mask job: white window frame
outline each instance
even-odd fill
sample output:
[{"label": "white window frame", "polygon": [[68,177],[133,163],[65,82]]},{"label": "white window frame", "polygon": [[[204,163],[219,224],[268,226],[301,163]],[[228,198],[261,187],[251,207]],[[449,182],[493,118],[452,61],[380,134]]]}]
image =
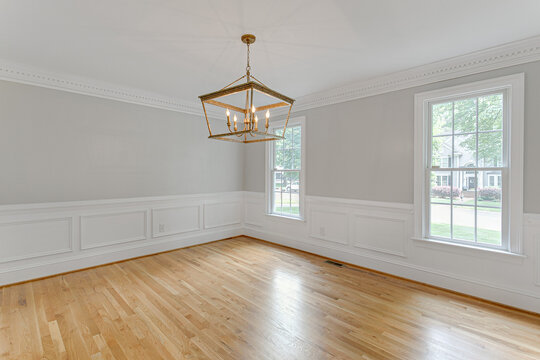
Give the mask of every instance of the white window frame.
[{"label": "white window frame", "polygon": [[[271,178],[274,165],[274,147],[275,141],[266,141],[265,182],[266,214],[273,217],[304,221],[305,219],[305,189],[306,183],[305,179],[306,165],[306,133],[305,116],[290,118],[286,127],[301,126],[301,165],[299,179],[299,216],[295,217],[273,213],[272,194],[272,180]],[[285,120],[275,121],[270,123],[270,129],[281,128],[285,125]]]},{"label": "white window frame", "polygon": [[[503,141],[507,144],[505,148],[508,152],[503,154],[503,167],[507,174],[501,178],[504,184],[503,189],[503,247],[498,250],[518,254],[522,254],[523,194],[523,150],[524,128],[524,73],[507,76],[415,94],[414,167],[414,204],[415,214],[414,239],[424,240],[436,243],[441,240],[428,237],[429,205],[429,183],[426,175],[428,167],[428,160],[431,143],[430,132],[430,104],[447,100],[454,100],[460,97],[472,97],[489,92],[504,91],[506,96],[505,111],[506,127],[503,133]],[[474,244],[464,245],[449,240],[448,244],[491,250]]]}]

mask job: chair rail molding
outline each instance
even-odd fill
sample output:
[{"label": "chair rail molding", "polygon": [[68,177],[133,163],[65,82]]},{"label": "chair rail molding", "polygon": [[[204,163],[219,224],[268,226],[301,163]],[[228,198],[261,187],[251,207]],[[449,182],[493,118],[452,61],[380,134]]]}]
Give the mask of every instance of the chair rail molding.
[{"label": "chair rail molding", "polygon": [[[293,111],[296,112],[314,108],[348,101],[445,80],[540,60],[540,36],[537,36],[517,41],[396,72],[360,81],[347,85],[301,96],[297,99]],[[0,60],[0,79],[10,81],[120,101],[196,115],[202,115],[202,108],[198,102],[190,100],[182,100],[146,91],[64,73],[55,73],[36,67]],[[209,114],[212,118],[218,118],[222,115],[218,110]],[[277,115],[284,113],[276,110]]]}]

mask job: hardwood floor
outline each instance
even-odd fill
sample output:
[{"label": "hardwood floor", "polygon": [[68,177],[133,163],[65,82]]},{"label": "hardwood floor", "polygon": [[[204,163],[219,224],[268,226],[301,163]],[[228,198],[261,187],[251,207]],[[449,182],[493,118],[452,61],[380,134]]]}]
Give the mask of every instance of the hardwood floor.
[{"label": "hardwood floor", "polygon": [[0,288],[0,358],[17,359],[317,359],[540,359],[540,317],[492,305],[422,285],[347,266],[341,268],[327,263],[320,257],[246,238],[236,238],[7,287]]}]

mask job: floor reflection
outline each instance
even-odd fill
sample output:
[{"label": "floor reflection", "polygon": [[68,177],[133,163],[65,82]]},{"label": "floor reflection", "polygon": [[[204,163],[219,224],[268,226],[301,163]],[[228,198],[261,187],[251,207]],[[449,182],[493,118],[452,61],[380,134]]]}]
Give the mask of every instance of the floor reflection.
[{"label": "floor reflection", "polygon": [[300,277],[292,273],[281,270],[276,270],[272,279],[272,311],[270,321],[274,322],[281,330],[281,334],[279,335],[280,341],[283,345],[287,345],[288,356],[294,356],[289,351],[298,347],[294,346],[298,341],[297,337],[305,336],[303,309],[303,304],[302,281]]}]

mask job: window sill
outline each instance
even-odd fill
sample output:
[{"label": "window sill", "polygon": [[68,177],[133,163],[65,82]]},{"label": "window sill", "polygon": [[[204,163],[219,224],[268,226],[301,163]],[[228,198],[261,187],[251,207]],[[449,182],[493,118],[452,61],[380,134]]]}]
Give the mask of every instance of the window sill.
[{"label": "window sill", "polygon": [[462,244],[449,242],[426,238],[412,238],[420,246],[425,248],[441,250],[458,254],[459,255],[463,255],[504,260],[512,262],[521,263],[526,257],[525,255],[502,250],[472,246],[466,244]]},{"label": "window sill", "polygon": [[303,218],[300,218],[292,217],[281,215],[266,213],[265,215],[270,217],[274,219],[284,220],[287,221],[304,223],[307,221]]}]

